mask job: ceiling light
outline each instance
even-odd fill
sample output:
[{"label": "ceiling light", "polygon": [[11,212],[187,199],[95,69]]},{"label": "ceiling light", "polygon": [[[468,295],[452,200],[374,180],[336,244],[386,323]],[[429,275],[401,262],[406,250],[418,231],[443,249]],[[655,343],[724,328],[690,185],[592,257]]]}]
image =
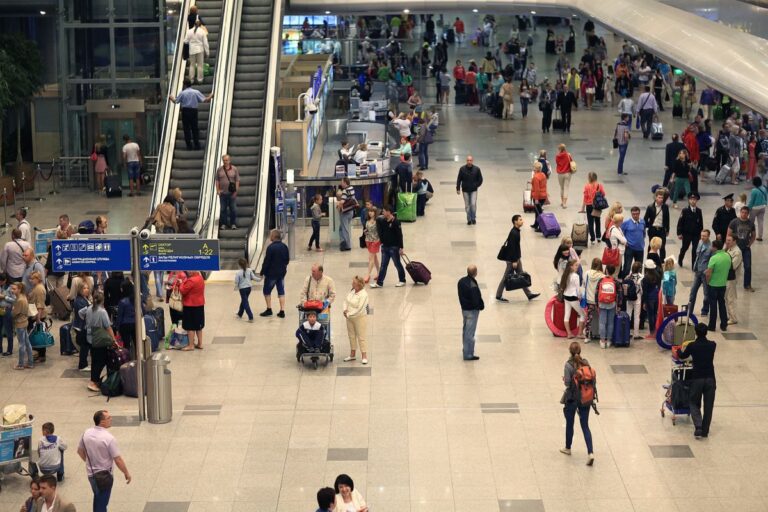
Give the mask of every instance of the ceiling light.
[{"label": "ceiling light", "polygon": [[39,11],[40,15],[44,16],[46,15],[46,11],[42,10]]},{"label": "ceiling light", "polygon": [[536,11],[532,11],[534,10],[530,11],[530,12],[532,15],[536,15]]},{"label": "ceiling light", "polygon": [[473,14],[474,13],[478,13],[478,9],[472,9]]},{"label": "ceiling light", "polygon": [[325,14],[327,15],[331,14],[331,11],[327,11],[326,9]]},{"label": "ceiling light", "polygon": [[410,11],[409,9],[403,9],[403,12],[407,14],[411,12]]}]

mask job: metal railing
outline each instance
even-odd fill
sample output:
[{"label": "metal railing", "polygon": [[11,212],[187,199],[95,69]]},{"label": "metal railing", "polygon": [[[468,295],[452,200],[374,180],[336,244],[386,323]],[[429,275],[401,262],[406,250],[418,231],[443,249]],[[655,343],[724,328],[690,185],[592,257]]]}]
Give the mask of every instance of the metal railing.
[{"label": "metal railing", "polygon": [[267,229],[267,210],[269,203],[267,195],[274,192],[268,189],[271,149],[273,137],[275,108],[277,100],[277,88],[280,69],[281,32],[283,13],[283,5],[281,0],[273,0],[273,7],[271,37],[269,49],[269,60],[267,76],[274,78],[267,81],[267,89],[265,97],[262,125],[263,129],[258,186],[256,190],[256,207],[254,211],[254,219],[247,237],[246,252],[251,268],[255,268],[261,258]]},{"label": "metal railing", "polygon": [[[149,214],[150,216],[155,208],[160,204],[167,193],[169,186],[175,146],[180,108],[177,104],[170,101],[166,98],[166,105],[164,111],[161,133],[161,137],[156,165],[154,187]],[[183,0],[180,8],[179,23],[176,40],[176,50],[173,61],[173,67],[169,78],[168,94],[176,95],[179,91],[183,80],[185,65],[181,50],[187,30],[187,16],[190,6],[194,5],[195,0]]]}]

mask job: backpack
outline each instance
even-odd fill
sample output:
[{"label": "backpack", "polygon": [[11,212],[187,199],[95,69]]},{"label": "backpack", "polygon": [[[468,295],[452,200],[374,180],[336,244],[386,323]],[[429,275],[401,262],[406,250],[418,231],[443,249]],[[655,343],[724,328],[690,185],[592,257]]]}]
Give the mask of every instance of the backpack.
[{"label": "backpack", "polygon": [[93,221],[89,220],[83,220],[78,226],[78,234],[93,234],[95,231],[95,225]]},{"label": "backpack", "polygon": [[108,373],[107,377],[101,382],[100,387],[101,394],[108,397],[107,402],[112,397],[122,395],[123,391],[119,372]]},{"label": "backpack", "polygon": [[625,295],[625,299],[631,302],[637,301],[638,296],[637,289],[637,285],[631,277],[628,277],[623,280],[622,284],[626,289]]},{"label": "backpack", "polygon": [[595,193],[592,205],[594,209],[601,210],[607,209],[609,206],[608,202],[603,192],[598,189]]},{"label": "backpack", "polygon": [[721,151],[728,152],[729,150],[729,135],[721,132],[718,136],[718,145],[721,150]]},{"label": "backpack", "polygon": [[616,302],[617,298],[616,282],[613,278],[607,277],[602,279],[598,283],[598,302],[602,304],[612,304]]},{"label": "backpack", "polygon": [[573,382],[576,387],[576,397],[580,406],[592,405],[597,400],[596,383],[596,371],[588,365],[586,365],[576,369],[573,379]]}]

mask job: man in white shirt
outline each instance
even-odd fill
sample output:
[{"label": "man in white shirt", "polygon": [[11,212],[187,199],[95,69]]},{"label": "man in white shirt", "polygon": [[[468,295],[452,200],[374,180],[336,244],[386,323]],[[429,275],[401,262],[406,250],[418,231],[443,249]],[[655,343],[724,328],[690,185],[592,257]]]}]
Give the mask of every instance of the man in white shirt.
[{"label": "man in white shirt", "polygon": [[122,151],[122,157],[128,171],[130,190],[129,196],[140,196],[140,181],[141,159],[141,151],[139,145],[135,142],[131,141],[130,136],[126,134],[123,136],[124,144]]},{"label": "man in white shirt", "polygon": [[638,114],[644,139],[648,139],[650,135],[654,116],[658,111],[658,105],[649,85],[645,85],[643,92],[638,99],[637,106]]},{"label": "man in white shirt", "polygon": [[75,505],[63,499],[58,494],[56,477],[52,475],[41,476],[39,485],[40,489],[40,497],[36,500],[34,510],[42,512],[76,512]]},{"label": "man in white shirt", "polygon": [[28,220],[26,220],[27,212],[26,208],[21,208],[17,210],[15,217],[18,221],[18,228],[21,232],[21,238],[28,243],[33,244],[32,228]]}]

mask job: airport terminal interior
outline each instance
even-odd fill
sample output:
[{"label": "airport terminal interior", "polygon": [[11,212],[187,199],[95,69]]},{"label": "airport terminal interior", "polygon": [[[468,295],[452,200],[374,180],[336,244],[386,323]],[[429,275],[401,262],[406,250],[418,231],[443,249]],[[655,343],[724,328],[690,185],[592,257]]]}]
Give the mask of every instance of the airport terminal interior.
[{"label": "airport terminal interior", "polygon": [[[471,8],[434,11],[349,13],[303,11],[286,3],[273,20],[272,1],[236,0],[243,12],[230,10],[230,1],[60,0],[31,10],[21,2],[0,1],[0,27],[27,35],[42,49],[46,87],[35,97],[33,114],[9,114],[3,126],[3,175],[15,173],[14,161],[29,161],[34,183],[5,207],[8,225],[1,240],[8,243],[16,209],[26,207],[31,226],[49,231],[65,213],[74,223],[106,215],[109,235],[125,235],[146,222],[171,188],[180,187],[190,207],[190,231],[221,242],[222,269],[206,275],[203,350],[159,349],[171,358],[172,418],[162,424],[140,421],[138,399],[88,391],[88,373],[78,371],[78,357],[59,354],[60,319],[50,328],[57,342],[33,369],[15,371],[16,355],[0,358],[0,405],[24,404],[33,417],[32,449],[36,448],[42,424],[50,421],[69,446],[64,453],[66,473],[56,492],[80,511],[91,510],[92,492],[76,446],[98,409],[112,413],[112,432],[133,479],[128,485],[116,468],[110,512],[307,512],[317,509],[316,492],[348,474],[371,512],[768,511],[768,350],[763,336],[768,253],[761,239],[752,246],[752,293],[738,286],[737,323],[707,334],[716,344],[717,393],[709,436],[696,439],[689,415],[673,416],[664,403],[674,363],[669,351],[644,335],[622,348],[582,342],[582,355],[596,371],[599,402],[589,417],[595,460],[591,466],[578,420],[570,455],[564,455],[563,370],[572,340],[552,335],[544,316],[559,272],[552,265],[561,237],[546,238],[531,228],[535,214],[523,211],[523,198],[540,149],[554,166],[558,145],[564,144],[578,165],[571,179],[567,207],[561,207],[556,173],[546,183],[551,202],[543,210],[555,214],[565,236],[587,216],[580,212],[587,174],[595,172],[609,202],[646,209],[664,176],[666,145],[694,119],[673,117],[674,86],[658,114],[663,140],[644,139],[633,118],[623,174],[616,173],[619,151],[611,145],[620,110],[609,99],[573,110],[570,132],[543,131],[536,101],[523,119],[516,80],[513,119],[499,119],[475,105],[457,104],[452,80],[446,105],[437,103],[434,78],[409,62],[426,113],[434,104],[439,120],[424,174],[435,191],[417,222],[402,222],[405,254],[431,270],[431,282],[401,286],[391,264],[383,287],[364,286],[369,298],[367,364],[351,360],[343,304],[355,276],[367,276],[368,251],[357,246],[361,222],[352,222],[352,250],[340,252],[335,229],[323,218],[320,251],[310,250],[309,195],[339,186],[336,154],[341,140],[397,143],[387,125],[386,110],[410,111],[401,92],[389,98],[386,85],[374,84],[370,103],[349,92],[366,65],[358,20],[364,13],[366,30],[381,32],[367,44],[383,48],[393,17],[414,23],[400,43],[406,56],[420,55],[430,20],[440,41],[461,17],[468,37],[447,45],[448,73],[457,61],[479,63],[516,31],[537,71],[536,85],[556,82],[561,57],[575,67],[586,50],[585,15],[562,6],[550,12],[519,6],[498,12]],[[197,89],[214,100],[200,106],[202,150],[186,149],[178,107],[165,98],[179,93],[186,70],[180,56],[189,8],[195,2],[208,29],[211,69]],[[249,297],[255,321],[237,317],[236,260],[243,255],[258,274],[271,227],[283,228],[292,253],[285,280],[285,317],[259,317],[265,306],[260,282]],[[334,359],[315,366],[296,361],[297,304],[314,264],[335,281],[336,298],[329,310]],[[674,1],[667,4],[764,43],[767,9],[738,1]],[[521,259],[539,297],[528,301],[522,291],[505,292],[506,303],[495,299],[506,264],[496,258],[517,214],[522,214]],[[479,313],[474,362],[462,359],[462,315],[456,285],[474,264],[485,308]],[[237,203],[235,229],[221,229],[213,178],[225,152],[241,170],[242,192]],[[105,131],[108,151],[121,180],[122,197],[109,197],[95,188],[91,151]],[[0,510],[16,512],[29,496],[29,477],[17,473],[0,449]],[[128,174],[119,160],[123,134],[128,133],[142,145],[148,177],[140,195],[128,196]],[[751,193],[751,182],[718,184],[701,173],[699,206],[707,229],[726,194]],[[457,174],[469,154],[482,172],[475,224],[468,224],[462,196],[457,194]],[[382,155],[356,183],[381,207],[389,177],[390,157]],[[604,40],[607,66],[625,49],[655,52],[644,40],[629,41],[598,21],[594,33]],[[685,305],[694,277],[689,255],[677,270],[677,305]],[[684,202],[671,212],[667,254],[677,257],[681,242],[674,233]],[[547,30],[564,41],[574,32],[575,52],[549,51]],[[580,256],[584,271],[603,254],[604,243],[586,246]],[[700,91],[714,83],[676,66],[673,81],[689,73]],[[25,116],[22,155],[17,156],[16,115]],[[493,14],[491,47],[478,36]],[[739,101],[742,113],[759,113],[759,105]],[[171,329],[169,305],[162,300],[166,330]],[[222,41],[240,38],[239,47],[230,49]],[[749,90],[722,92],[748,99]],[[304,19],[319,36],[307,37]],[[298,95],[314,88],[315,100]],[[722,121],[711,122],[715,138]],[[298,205],[287,200],[298,189]],[[427,41],[430,62],[436,49]]]}]

